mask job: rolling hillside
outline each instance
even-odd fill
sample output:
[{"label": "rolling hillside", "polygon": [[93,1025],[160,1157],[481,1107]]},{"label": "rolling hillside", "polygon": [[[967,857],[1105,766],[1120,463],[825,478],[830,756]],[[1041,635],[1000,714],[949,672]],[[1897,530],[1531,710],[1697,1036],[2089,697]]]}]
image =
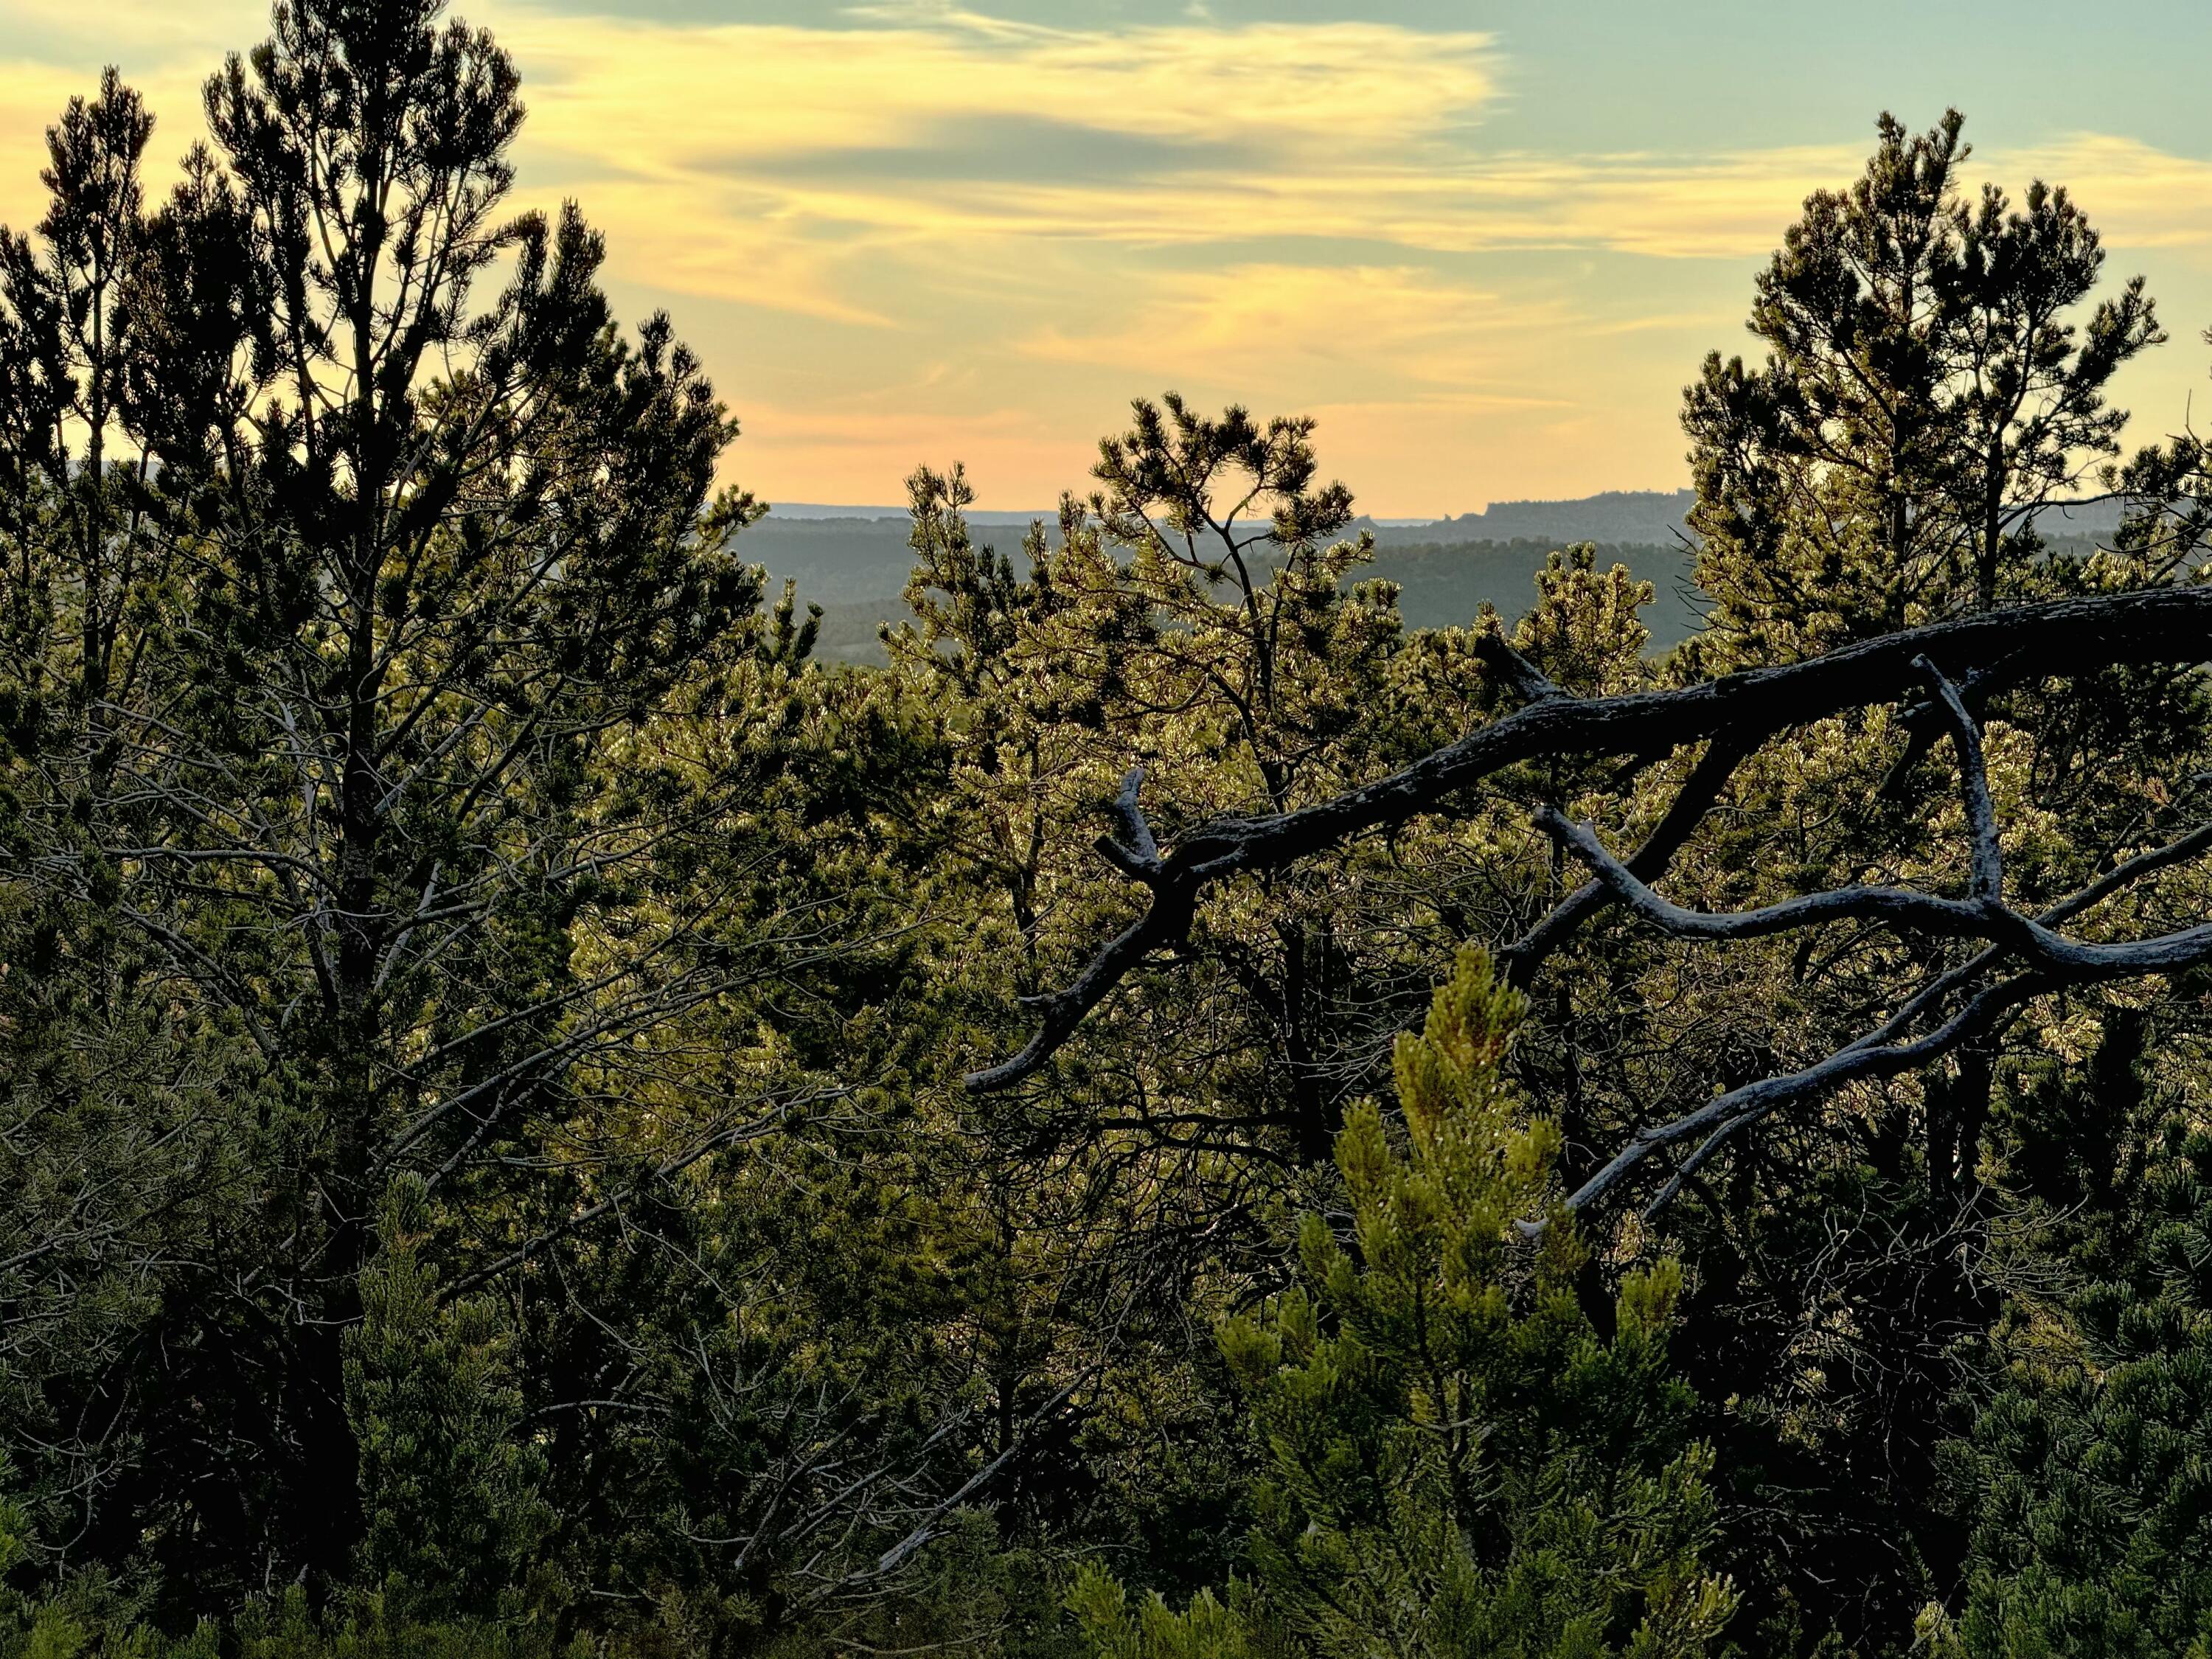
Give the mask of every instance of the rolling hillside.
[{"label": "rolling hillside", "polygon": [[[1601,563],[1620,562],[1658,587],[1658,599],[1646,614],[1657,648],[1671,646],[1692,629],[1698,611],[1688,552],[1675,536],[1688,494],[1613,492],[1578,501],[1498,503],[1485,511],[1420,526],[1362,523],[1377,538],[1377,559],[1363,574],[1398,582],[1407,621],[1418,628],[1468,622],[1486,602],[1510,617],[1524,611],[1534,599],[1533,577],[1553,549],[1585,539],[1599,544]],[[877,627],[905,615],[899,598],[912,564],[906,519],[884,509],[802,507],[775,511],[744,535],[744,550],[776,580],[796,579],[802,598],[824,608],[819,653],[830,659],[865,664],[883,661]],[[995,512],[970,515],[980,540],[1003,547],[1018,542],[1032,515]]]}]

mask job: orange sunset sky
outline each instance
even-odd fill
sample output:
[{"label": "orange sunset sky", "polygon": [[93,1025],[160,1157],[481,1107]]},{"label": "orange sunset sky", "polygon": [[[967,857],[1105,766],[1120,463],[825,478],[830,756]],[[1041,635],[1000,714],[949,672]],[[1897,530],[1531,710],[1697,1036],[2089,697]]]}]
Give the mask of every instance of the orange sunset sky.
[{"label": "orange sunset sky", "polygon": [[[668,308],[744,426],[732,477],[775,501],[895,503],[915,463],[965,461],[986,507],[1041,507],[1083,478],[1093,446],[1134,395],[1173,386],[1200,400],[1318,416],[1323,461],[1378,515],[1443,515],[1500,499],[1685,483],[1675,404],[1705,349],[1740,349],[1751,276],[1808,189],[1851,176],[1886,106],[1917,128],[1954,103],[1966,111],[1975,179],[2066,183],[2106,233],[2112,277],[2146,272],[2172,339],[2121,383],[2142,440],[2180,426],[2212,355],[2212,130],[2197,80],[2212,33],[2203,5],[2131,5],[2131,27],[2110,29],[2081,7],[1631,3],[1127,0],[836,5],[787,0],[469,0],[457,13],[493,28],[519,61],[532,113],[518,155],[523,205],[574,197],[609,236],[616,298],[628,315]],[[199,81],[265,30],[263,0],[0,0],[0,219],[36,221],[43,125],[111,61],[149,95],[161,171],[199,131]]]}]

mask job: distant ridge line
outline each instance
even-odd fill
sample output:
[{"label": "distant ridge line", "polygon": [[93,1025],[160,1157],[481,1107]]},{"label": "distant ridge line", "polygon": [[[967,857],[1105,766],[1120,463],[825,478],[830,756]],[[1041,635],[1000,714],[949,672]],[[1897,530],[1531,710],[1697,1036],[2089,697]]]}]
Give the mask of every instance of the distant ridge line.
[{"label": "distant ridge line", "polygon": [[[785,523],[875,522],[888,520],[905,520],[908,509],[887,506],[775,502],[771,505],[769,517]],[[963,515],[974,525],[1027,526],[1031,521],[1057,522],[1057,507],[1033,511],[970,509]],[[1385,528],[1421,527],[1439,522],[1432,516],[1366,518],[1362,520]]]},{"label": "distant ridge line", "polygon": [[[1607,490],[1587,497],[1491,501],[1482,510],[1455,515],[1363,516],[1358,523],[1383,532],[1423,531],[1440,538],[1504,541],[1545,538],[1666,544],[1673,543],[1695,497],[1692,490],[1672,491]],[[769,518],[787,526],[905,520],[906,508],[890,505],[772,502]],[[1051,524],[1057,517],[1056,507],[1032,510],[970,509],[965,517],[978,527],[1025,527],[1035,520]]]},{"label": "distant ridge line", "polygon": [[[1560,546],[1581,541],[1675,547],[1686,539],[1686,517],[1696,501],[1693,489],[1609,490],[1583,497],[1492,501],[1483,510],[1437,518],[1362,516],[1358,525],[1376,529],[1384,540],[1456,542],[1553,541]],[[834,523],[875,525],[907,520],[903,507],[794,502],[773,504],[769,520],[800,535],[817,533]],[[2047,531],[2057,534],[2105,535],[2117,528],[2120,514],[2117,503],[2095,500],[2073,503],[2054,502],[2042,514]],[[1055,507],[1032,511],[970,509],[966,518],[979,528],[1024,528],[1034,520],[1054,521]]]},{"label": "distant ridge line", "polygon": [[1427,527],[1440,539],[1505,541],[1554,538],[1565,541],[1584,540],[1665,545],[1676,541],[1696,498],[1693,489],[1671,491],[1607,491],[1583,498],[1492,501],[1482,511],[1444,519]]}]

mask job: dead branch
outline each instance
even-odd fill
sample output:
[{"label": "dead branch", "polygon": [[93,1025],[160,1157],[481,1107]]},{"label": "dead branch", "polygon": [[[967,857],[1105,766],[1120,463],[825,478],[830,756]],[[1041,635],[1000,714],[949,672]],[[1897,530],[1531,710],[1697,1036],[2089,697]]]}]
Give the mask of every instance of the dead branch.
[{"label": "dead branch", "polygon": [[[1647,1127],[1568,1200],[1573,1210],[1597,1202],[1660,1150],[1698,1140],[1659,1195],[1661,1204],[1731,1134],[1778,1109],[1859,1079],[1901,1075],[1984,1036],[2033,997],[2091,983],[2177,971],[2212,959],[2212,922],[2146,939],[2110,942],[2078,939],[2060,926],[2127,884],[2212,848],[2212,825],[2127,861],[2058,905],[2033,916],[2006,902],[2000,839],[1974,707],[2007,687],[2122,665],[2202,664],[2211,654],[2212,590],[2172,588],[2020,607],[1908,631],[1805,661],[1673,690],[1588,699],[1567,695],[1497,638],[1481,655],[1524,706],[1391,775],[1321,803],[1277,817],[1212,820],[1162,855],[1137,805],[1143,769],[1132,769],[1113,805],[1123,839],[1101,838],[1109,860],[1151,890],[1146,910],[1057,991],[1030,1000],[1040,1025],[1020,1053],[966,1079],[975,1091],[1006,1088],[1038,1072],[1096,1005],[1154,951],[1182,943],[1200,896],[1234,875],[1281,868],[1361,833],[1428,814],[1452,815],[1456,793],[1505,769],[1540,759],[1630,755],[1644,763],[1693,744],[1707,745],[1656,830],[1629,861],[1614,857],[1589,827],[1544,807],[1535,824],[1587,866],[1594,877],[1499,955],[1508,975],[1522,985],[1586,919],[1610,901],[1674,938],[1717,940],[1765,936],[1844,919],[1979,942],[1983,950],[1914,996],[1878,1028],[1804,1069],[1745,1085],[1675,1120]],[[1782,732],[1844,711],[1911,699],[1917,751],[1946,736],[1957,757],[1970,842],[1968,891],[1960,896],[1860,884],[1723,915],[1674,905],[1653,889],[1745,757]],[[1987,975],[2006,963],[2015,971],[1990,983]]]}]

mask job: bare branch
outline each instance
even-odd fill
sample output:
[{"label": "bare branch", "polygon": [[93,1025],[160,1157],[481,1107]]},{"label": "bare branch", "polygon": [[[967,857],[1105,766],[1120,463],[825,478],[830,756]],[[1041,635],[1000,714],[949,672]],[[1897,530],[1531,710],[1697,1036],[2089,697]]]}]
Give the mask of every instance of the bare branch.
[{"label": "bare branch", "polygon": [[1161,871],[1160,850],[1139,806],[1139,792],[1146,775],[1146,768],[1139,763],[1129,769],[1110,808],[1121,831],[1121,839],[1103,835],[1096,844],[1102,855],[1131,878],[1151,884]]},{"label": "bare branch", "polygon": [[1992,927],[1991,912],[1981,901],[1948,899],[1907,888],[1857,885],[1814,893],[1745,911],[1718,914],[1683,908],[1661,897],[1608,852],[1587,824],[1575,823],[1547,805],[1534,815],[1534,824],[1578,856],[1626,907],[1640,918],[1678,938],[1717,940],[1760,937],[1844,919],[1883,921],[1941,935],[1987,937]]},{"label": "bare branch", "polygon": [[[1607,697],[1545,696],[1382,779],[1297,811],[1265,818],[1221,818],[1201,826],[1159,860],[1146,913],[1103,948],[1064,990],[1034,1000],[1041,1026],[1018,1054],[966,1079],[973,1091],[1008,1087],[1036,1073],[1097,1004],[1154,951],[1181,942],[1203,892],[1236,873],[1282,868],[1357,834],[1449,808],[1453,794],[1507,767],[1551,756],[1658,755],[1725,734],[1745,746],[1844,710],[1890,701],[1927,679],[1923,661],[1986,691],[2039,678],[2124,664],[2203,662],[2212,630],[2212,589],[2166,588],[1996,611],[1863,642],[1822,657],[1675,689]],[[2127,947],[2087,946],[2051,933],[2043,925],[2004,913],[1995,920],[2034,957],[2081,972],[2108,972],[2124,956],[2140,973],[2196,949],[2180,936]],[[1881,914],[1945,932],[1990,934],[1996,900],[1948,901],[1866,888],[1837,914]],[[1800,912],[1778,926],[1820,919]]]},{"label": "bare branch", "polygon": [[[1754,746],[1728,732],[1714,737],[1652,835],[1626,863],[1627,870],[1646,883],[1660,878]],[[1595,878],[1572,892],[1520,939],[1498,951],[1498,961],[1510,982],[1525,990],[1544,963],[1571,938],[1576,931],[1611,897],[1611,890]]]},{"label": "bare branch", "polygon": [[[1793,911],[1805,924],[1852,912],[1838,902],[1877,891],[1938,908],[1929,914],[1946,921],[1961,910],[1977,913],[1996,939],[1987,949],[1926,988],[1876,1029],[1803,1070],[1744,1085],[1673,1121],[1639,1130],[1629,1145],[1567,1200],[1571,1211],[1597,1202],[1659,1148],[1708,1131],[1647,1207],[1647,1216],[1663,1207],[1727,1139],[1777,1109],[1866,1076],[1893,1076],[1927,1064],[1995,1030],[2007,1012],[2039,994],[2101,981],[2176,971],[2212,960],[2212,923],[2139,940],[2091,945],[2053,932],[2053,926],[2090,908],[2123,886],[2212,847],[2212,824],[2131,860],[2037,918],[2024,917],[1991,899],[1963,904],[1894,890],[1846,889],[1730,917],[1715,917],[1668,905],[1627,874],[1583,827],[1567,824],[1547,808],[1544,811],[1582,854],[1603,861],[1601,875],[1640,915],[1686,937],[1737,937],[1793,925],[1778,919]],[[1952,1019],[1917,1040],[1894,1042],[1916,1020],[2006,954],[2016,952],[2038,960],[2037,969],[1981,990]],[[1733,924],[1741,933],[1710,931]]]},{"label": "bare branch", "polygon": [[[1498,659],[1530,702],[1520,710],[1379,782],[1281,818],[1209,823],[1164,858],[1125,853],[1153,893],[1151,906],[1061,992],[1032,1000],[1043,1022],[1021,1054],[969,1080],[975,1089],[1000,1087],[1032,1073],[1106,994],[1157,945],[1182,939],[1202,891],[1235,872],[1276,868],[1365,829],[1450,807],[1449,793],[1505,766],[1555,755],[1654,754],[1705,738],[1710,745],[1632,866],[1612,854],[1589,825],[1573,823],[1548,804],[1534,813],[1535,826],[1584,863],[1595,877],[1504,953],[1506,971],[1520,983],[1608,897],[1669,936],[1707,941],[1758,938],[1848,920],[1981,942],[1983,949],[1914,994],[1873,1030],[1802,1069],[1749,1082],[1668,1121],[1647,1126],[1566,1200],[1571,1211],[1600,1202],[1661,1150],[1694,1141],[1650,1206],[1658,1210],[1736,1133],[1776,1111],[1860,1079],[1899,1076],[1989,1036],[2037,996],[2105,981],[2172,972],[2212,960],[2212,921],[2131,941],[2085,941],[2057,928],[2128,884],[2212,848],[2212,823],[2131,860],[2035,917],[2005,903],[2000,833],[1979,730],[1966,695],[1939,661],[1969,673],[1975,693],[2020,680],[2124,662],[2201,663],[2212,592],[2161,589],[2112,599],[2061,602],[1923,629],[1802,663],[1677,690],[1610,698],[1570,698],[1511,653]],[[1907,695],[1920,684],[1930,694],[1922,708],[1955,748],[1969,840],[1969,892],[1957,898],[1904,887],[1852,884],[1729,914],[1692,910],[1663,898],[1651,887],[1758,743],[1809,720]],[[1133,770],[1115,805],[1133,841],[1140,773]],[[2018,970],[1990,984],[1983,977],[2008,957]],[[1946,1018],[1938,1012],[1957,994],[1966,1000]]]},{"label": "bare branch", "polygon": [[[1571,1212],[1589,1207],[1604,1197],[1660,1149],[1710,1132],[1711,1139],[1677,1174],[1684,1179],[1728,1135],[1748,1123],[1800,1101],[1825,1095],[1852,1080],[1900,1075],[1922,1066],[1992,1029],[2002,1014],[2054,988],[2053,981],[2031,973],[2004,981],[1979,993],[1949,1022],[1918,1039],[1901,1044],[1854,1043],[1798,1072],[1762,1079],[1719,1096],[1703,1107],[1669,1121],[1638,1130],[1627,1146],[1565,1201]],[[1672,1182],[1651,1206],[1655,1211],[1679,1190],[1680,1181]]]},{"label": "bare branch", "polygon": [[1995,813],[1987,783],[1986,767],[1979,729],[1959,690],[1928,657],[1916,658],[1914,666],[1928,679],[1948,724],[1960,764],[1966,817],[1972,841],[1972,890],[1977,898],[1993,902],[2002,900],[2002,854]]}]

